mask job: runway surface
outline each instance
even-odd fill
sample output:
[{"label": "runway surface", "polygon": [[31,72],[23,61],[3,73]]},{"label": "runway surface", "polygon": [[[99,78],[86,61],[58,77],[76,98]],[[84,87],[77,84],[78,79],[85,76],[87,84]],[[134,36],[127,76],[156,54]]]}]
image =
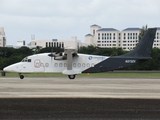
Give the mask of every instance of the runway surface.
[{"label": "runway surface", "polygon": [[70,80],[66,77],[53,77],[51,78],[26,78],[22,80],[18,78],[0,78],[0,98],[16,98],[21,97],[19,98],[38,97],[47,97],[51,98],[60,97],[65,98],[63,97],[76,98],[107,98],[156,98],[160,99],[160,80],[158,79],[149,79],[127,78],[92,78],[88,77],[84,78],[84,77],[77,78],[73,80]]},{"label": "runway surface", "polygon": [[57,119],[93,119],[97,120],[102,119],[141,119],[139,120],[148,119],[160,119],[160,79],[124,78],[102,78],[78,77],[74,80],[70,80],[66,77],[38,78],[26,78],[22,80],[18,78],[4,78],[0,77],[0,119]]}]

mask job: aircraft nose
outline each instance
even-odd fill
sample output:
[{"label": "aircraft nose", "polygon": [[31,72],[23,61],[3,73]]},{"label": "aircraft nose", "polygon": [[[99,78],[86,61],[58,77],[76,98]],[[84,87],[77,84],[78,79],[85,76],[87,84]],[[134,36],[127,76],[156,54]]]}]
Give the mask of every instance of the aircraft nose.
[{"label": "aircraft nose", "polygon": [[6,72],[10,72],[10,67],[6,67],[2,70]]},{"label": "aircraft nose", "polygon": [[4,68],[3,71],[8,72],[14,72],[13,66],[8,66]]}]

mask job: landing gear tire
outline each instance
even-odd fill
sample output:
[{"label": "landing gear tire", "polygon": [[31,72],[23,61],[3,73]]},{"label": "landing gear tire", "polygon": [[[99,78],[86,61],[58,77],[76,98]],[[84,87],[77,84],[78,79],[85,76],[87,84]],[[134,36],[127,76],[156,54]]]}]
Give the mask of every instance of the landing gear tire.
[{"label": "landing gear tire", "polygon": [[24,75],[20,75],[20,79],[24,79]]},{"label": "landing gear tire", "polygon": [[75,75],[68,75],[69,79],[75,79]]}]

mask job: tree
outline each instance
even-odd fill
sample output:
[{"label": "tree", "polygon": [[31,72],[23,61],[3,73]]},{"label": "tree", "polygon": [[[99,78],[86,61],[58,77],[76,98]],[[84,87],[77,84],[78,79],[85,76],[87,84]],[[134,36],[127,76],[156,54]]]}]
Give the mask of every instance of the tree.
[{"label": "tree", "polygon": [[35,46],[37,47],[32,49],[33,53],[34,54],[38,54],[41,49],[41,46]]},{"label": "tree", "polygon": [[142,30],[141,28],[139,36],[139,41],[140,41],[146,32],[148,28],[147,25],[146,26],[142,26]]},{"label": "tree", "polygon": [[80,47],[78,51],[78,53],[90,54],[97,55],[110,56],[114,56],[121,55],[127,52],[125,52],[125,51],[120,48],[103,48],[95,47],[91,45],[91,46],[84,47]]}]

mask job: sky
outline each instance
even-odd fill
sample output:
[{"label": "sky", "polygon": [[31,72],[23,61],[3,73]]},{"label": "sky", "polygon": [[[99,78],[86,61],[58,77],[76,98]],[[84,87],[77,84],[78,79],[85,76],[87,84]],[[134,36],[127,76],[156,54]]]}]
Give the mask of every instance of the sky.
[{"label": "sky", "polygon": [[35,39],[41,40],[42,39],[62,39],[66,40],[71,39],[72,36],[76,36],[78,40],[85,41],[85,35],[90,33],[90,25],[96,24],[104,28],[114,28],[121,31],[129,27],[137,27],[141,28],[146,25],[149,27],[160,27],[160,0],[0,0],[0,27],[3,27],[6,35],[7,41],[7,45],[16,45],[18,40],[26,40],[26,43],[29,43],[31,40],[31,34],[35,35]]}]

